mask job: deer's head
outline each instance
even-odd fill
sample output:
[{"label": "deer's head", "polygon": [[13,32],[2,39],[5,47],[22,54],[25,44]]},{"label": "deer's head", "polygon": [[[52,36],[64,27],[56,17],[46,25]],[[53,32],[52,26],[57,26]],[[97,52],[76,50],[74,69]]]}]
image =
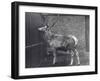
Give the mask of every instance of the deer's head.
[{"label": "deer's head", "polygon": [[46,26],[44,26],[37,29],[40,31],[45,31],[43,32],[47,31],[48,27]]},{"label": "deer's head", "polygon": [[39,31],[44,33],[44,36],[43,36],[45,40],[49,42],[53,37],[53,33],[48,29],[48,26],[45,26],[38,28]]},{"label": "deer's head", "polygon": [[[55,27],[56,24],[58,20],[59,16],[59,14],[54,17],[52,17],[54,21],[49,21],[49,15],[50,17],[49,13],[48,15],[43,14],[45,15],[41,14],[41,18],[43,19],[43,24],[46,25],[37,29],[40,31],[50,31],[51,29],[51,28]],[[52,24],[49,23],[52,22]]]}]

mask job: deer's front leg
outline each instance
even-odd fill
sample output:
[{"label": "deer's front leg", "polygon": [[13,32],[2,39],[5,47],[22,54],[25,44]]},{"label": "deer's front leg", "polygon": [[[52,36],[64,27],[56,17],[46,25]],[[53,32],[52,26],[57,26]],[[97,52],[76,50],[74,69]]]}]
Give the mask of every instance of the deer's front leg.
[{"label": "deer's front leg", "polygon": [[56,49],[53,49],[53,64],[57,63],[56,62]]},{"label": "deer's front leg", "polygon": [[71,60],[70,65],[74,64],[73,63],[74,57],[74,53],[71,49],[70,53],[71,51]]}]

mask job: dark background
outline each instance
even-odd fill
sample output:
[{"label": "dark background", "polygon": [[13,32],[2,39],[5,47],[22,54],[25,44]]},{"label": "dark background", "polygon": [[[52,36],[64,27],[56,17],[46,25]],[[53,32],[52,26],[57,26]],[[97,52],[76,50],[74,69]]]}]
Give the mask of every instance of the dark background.
[{"label": "dark background", "polygon": [[[57,14],[44,14],[38,13],[26,12],[25,15],[25,19],[26,33],[25,37],[26,35],[26,58],[25,56],[26,60],[25,59],[26,63],[26,68],[39,67],[53,66],[52,63],[53,57],[52,55],[48,56],[47,57],[46,50],[46,46],[45,42],[43,38],[43,33],[39,32],[38,29],[40,27],[45,26],[46,23],[45,24],[44,18],[46,18],[48,20],[47,23],[50,25],[57,20],[56,24],[55,24],[53,28],[51,28],[51,31],[54,33],[65,35],[74,35],[79,39],[77,48],[79,52],[81,65],[88,65],[89,63],[89,16],[72,15],[64,15],[60,14],[59,18],[57,19]],[[59,56],[58,59],[58,65],[56,66],[66,65],[70,62],[70,56]],[[43,44],[35,46],[29,47],[27,49],[27,46],[29,46],[39,43],[41,43],[42,42]],[[64,63],[66,60],[68,63]],[[66,58],[69,58],[67,61]],[[63,63],[61,63],[62,61]]]}]

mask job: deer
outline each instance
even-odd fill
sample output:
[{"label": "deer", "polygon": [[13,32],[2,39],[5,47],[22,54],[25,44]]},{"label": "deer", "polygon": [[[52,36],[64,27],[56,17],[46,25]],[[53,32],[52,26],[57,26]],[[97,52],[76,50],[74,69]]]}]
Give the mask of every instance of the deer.
[{"label": "deer", "polygon": [[76,36],[72,35],[69,35],[65,36],[67,35],[57,34],[53,33],[50,29],[51,27],[55,27],[54,26],[57,21],[55,21],[55,24],[54,22],[52,26],[48,26],[47,23],[45,26],[37,28],[39,29],[37,30],[44,32],[44,33],[43,37],[45,41],[46,41],[48,45],[47,49],[47,53],[49,56],[50,53],[48,52],[52,51],[53,55],[53,64],[56,64],[57,60],[57,53],[58,51],[62,53],[62,52],[62,51],[57,50],[57,48],[62,48],[66,50],[64,51],[63,54],[71,54],[71,60],[69,65],[73,65],[74,59],[74,55],[76,55],[77,61],[77,65],[81,65],[80,64],[79,52],[78,52],[76,47],[78,43],[78,38],[77,40]]}]

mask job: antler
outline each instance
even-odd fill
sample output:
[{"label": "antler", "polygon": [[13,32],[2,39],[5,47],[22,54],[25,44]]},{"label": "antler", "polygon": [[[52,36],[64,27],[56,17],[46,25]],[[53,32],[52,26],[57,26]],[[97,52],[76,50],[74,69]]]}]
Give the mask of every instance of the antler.
[{"label": "antler", "polygon": [[49,30],[53,27],[54,27],[58,20],[59,16],[59,13],[56,18],[56,19],[50,27],[49,25]]},{"label": "antler", "polygon": [[[59,16],[59,13],[56,18],[55,16],[55,20],[51,26],[50,25],[48,20],[49,18],[47,17],[52,15],[45,14],[41,14],[41,16],[43,20],[44,23],[42,23],[48,27],[48,31],[49,30],[53,27],[54,27],[58,20]],[[52,21],[51,20],[51,22],[52,22]]]},{"label": "antler", "polygon": [[46,25],[48,25],[48,15],[43,13],[40,14],[43,20],[43,24]]}]

